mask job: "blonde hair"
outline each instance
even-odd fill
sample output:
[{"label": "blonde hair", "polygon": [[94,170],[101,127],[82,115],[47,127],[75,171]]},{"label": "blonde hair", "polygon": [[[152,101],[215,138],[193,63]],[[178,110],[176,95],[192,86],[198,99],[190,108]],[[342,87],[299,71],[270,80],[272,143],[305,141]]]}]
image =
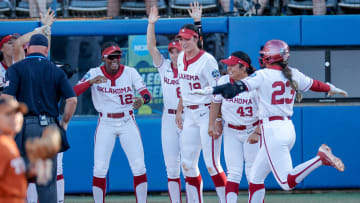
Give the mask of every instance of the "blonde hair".
[{"label": "blonde hair", "polygon": [[287,62],[284,61],[279,63],[279,64],[282,68],[282,72],[287,79],[288,79],[290,83],[290,87],[295,91],[296,91],[296,95],[295,97],[297,102],[301,102],[302,98],[303,100],[303,96],[298,90],[298,83],[294,80],[292,78],[292,72],[290,68],[288,66]]}]

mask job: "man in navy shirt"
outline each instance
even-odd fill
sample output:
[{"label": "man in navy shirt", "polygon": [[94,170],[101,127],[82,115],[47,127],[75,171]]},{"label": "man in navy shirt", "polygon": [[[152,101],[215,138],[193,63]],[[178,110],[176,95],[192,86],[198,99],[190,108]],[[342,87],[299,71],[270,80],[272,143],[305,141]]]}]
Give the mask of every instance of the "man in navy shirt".
[{"label": "man in navy shirt", "polygon": [[[48,47],[48,40],[43,34],[36,34],[31,37],[28,49],[29,55],[23,60],[9,67],[6,76],[7,80],[5,86],[2,97],[15,97],[19,102],[23,102],[28,106],[29,112],[24,119],[24,126],[21,134],[17,136],[17,143],[21,152],[22,156],[26,156],[23,144],[30,138],[40,137],[42,132],[43,128],[52,123],[58,123],[66,131],[69,122],[76,108],[77,100],[76,96],[64,72],[54,64],[47,59]],[[40,203],[57,203],[56,180],[56,155],[52,160],[53,164],[52,179],[49,184],[45,186],[37,185],[38,196]],[[63,116],[61,121],[56,122],[59,115],[58,102],[60,98],[64,98],[66,102]]]}]

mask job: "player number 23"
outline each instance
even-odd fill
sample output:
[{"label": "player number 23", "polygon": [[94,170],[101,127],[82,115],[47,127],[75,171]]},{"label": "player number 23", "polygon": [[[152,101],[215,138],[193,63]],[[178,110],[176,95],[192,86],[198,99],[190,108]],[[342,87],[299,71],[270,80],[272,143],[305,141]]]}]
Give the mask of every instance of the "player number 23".
[{"label": "player number 23", "polygon": [[[279,89],[277,90],[272,93],[272,97],[271,104],[275,105],[280,104],[291,104],[294,98],[295,92],[292,88],[290,94],[290,98],[284,98],[285,90],[285,86],[288,87],[290,87],[290,83],[288,80],[285,85],[285,83],[281,81],[277,81],[272,84],[273,89],[274,88],[275,88]],[[280,87],[280,89],[277,88]]]}]

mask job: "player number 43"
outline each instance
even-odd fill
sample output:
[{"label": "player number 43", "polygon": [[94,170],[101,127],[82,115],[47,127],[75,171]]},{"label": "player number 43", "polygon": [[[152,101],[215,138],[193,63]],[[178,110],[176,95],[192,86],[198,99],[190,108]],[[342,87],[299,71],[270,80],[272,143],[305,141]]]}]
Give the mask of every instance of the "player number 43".
[{"label": "player number 43", "polygon": [[253,111],[252,107],[244,107],[246,108],[242,107],[239,107],[237,111],[238,114],[240,114],[240,117],[252,117],[253,115]]}]

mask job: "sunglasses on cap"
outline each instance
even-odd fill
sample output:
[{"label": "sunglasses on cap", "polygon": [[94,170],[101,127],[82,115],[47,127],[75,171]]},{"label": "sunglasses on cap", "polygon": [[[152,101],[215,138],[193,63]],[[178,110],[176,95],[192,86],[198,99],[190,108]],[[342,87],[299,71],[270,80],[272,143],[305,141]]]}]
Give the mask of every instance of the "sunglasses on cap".
[{"label": "sunglasses on cap", "polygon": [[121,55],[119,54],[114,54],[110,55],[105,55],[103,56],[109,60],[120,59],[121,57]]}]

